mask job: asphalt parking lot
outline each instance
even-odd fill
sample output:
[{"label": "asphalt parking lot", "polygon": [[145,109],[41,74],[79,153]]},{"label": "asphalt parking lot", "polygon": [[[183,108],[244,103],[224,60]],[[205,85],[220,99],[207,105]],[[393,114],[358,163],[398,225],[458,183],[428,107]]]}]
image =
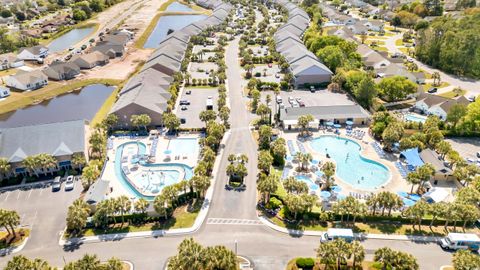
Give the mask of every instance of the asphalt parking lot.
[{"label": "asphalt parking lot", "polygon": [[64,191],[64,182],[60,191],[53,192],[50,184],[39,183],[31,187],[11,189],[5,189],[0,190],[0,208],[17,211],[20,217],[21,226],[31,228],[31,234],[27,245],[31,245],[39,248],[46,245],[56,244],[58,241],[58,237],[52,239],[52,235],[58,235],[65,227],[65,220],[68,207],[73,201],[79,197],[83,188],[80,181],[75,181],[74,189],[70,191]]},{"label": "asphalt parking lot", "polygon": [[[271,82],[280,83],[281,80],[284,74],[280,74],[280,70],[278,66],[279,65],[272,65],[272,68],[268,67],[268,65],[256,65],[254,69],[253,68],[253,72],[254,76],[258,71],[261,75],[260,77],[253,77],[260,80],[263,82]],[[277,78],[274,76],[278,73],[280,76]],[[266,76],[263,75],[265,74]]]},{"label": "asphalt parking lot", "polygon": [[[181,110],[182,106],[178,106],[176,110],[176,114],[179,118],[183,118],[186,120],[185,124],[181,124],[180,128],[202,128],[206,125],[199,118],[199,114],[206,109],[206,101],[209,96],[212,96],[213,100],[213,110],[217,113],[217,106],[218,92],[217,88],[197,88],[192,87],[186,88],[182,91],[182,94],[179,100],[188,100],[190,103],[190,105],[186,105],[187,110]],[[191,94],[187,96],[186,92],[190,89]]]},{"label": "asphalt parking lot", "polygon": [[451,144],[453,149],[459,152],[460,156],[461,156],[466,159],[468,158],[471,159],[475,161],[480,158],[476,157],[476,153],[480,152],[480,140],[477,138],[449,138],[445,140],[447,141]]}]

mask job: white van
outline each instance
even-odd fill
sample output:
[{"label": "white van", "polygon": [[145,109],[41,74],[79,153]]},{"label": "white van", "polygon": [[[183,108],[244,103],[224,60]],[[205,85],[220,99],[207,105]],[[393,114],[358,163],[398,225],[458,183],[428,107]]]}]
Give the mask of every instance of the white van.
[{"label": "white van", "polygon": [[340,238],[344,239],[346,242],[350,242],[354,240],[354,238],[353,231],[350,229],[336,228],[331,228],[327,230],[327,232],[321,235],[320,240],[321,242],[325,242],[334,240]]},{"label": "white van", "polygon": [[476,234],[470,233],[449,233],[447,237],[443,238],[440,242],[441,247],[448,250],[451,250],[466,249],[478,251],[480,246],[480,239]]}]

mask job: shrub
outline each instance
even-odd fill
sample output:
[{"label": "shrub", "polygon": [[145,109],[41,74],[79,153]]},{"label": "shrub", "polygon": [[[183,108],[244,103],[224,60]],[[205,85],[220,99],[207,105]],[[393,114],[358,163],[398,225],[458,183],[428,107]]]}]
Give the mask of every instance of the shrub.
[{"label": "shrub", "polygon": [[274,197],[271,197],[269,201],[266,206],[267,209],[274,209],[272,210],[280,208],[282,206],[282,202],[278,199]]},{"label": "shrub", "polygon": [[315,262],[313,258],[300,258],[302,257],[298,258],[297,257],[296,264],[299,268],[306,269],[312,269],[315,264]]}]

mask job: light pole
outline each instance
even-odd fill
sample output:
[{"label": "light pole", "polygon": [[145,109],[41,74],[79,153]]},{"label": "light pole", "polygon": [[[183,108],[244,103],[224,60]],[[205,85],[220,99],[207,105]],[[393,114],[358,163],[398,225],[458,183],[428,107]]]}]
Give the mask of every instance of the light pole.
[{"label": "light pole", "polygon": [[238,254],[238,242],[236,239],[234,242],[235,249],[234,247],[235,253],[236,257]]}]

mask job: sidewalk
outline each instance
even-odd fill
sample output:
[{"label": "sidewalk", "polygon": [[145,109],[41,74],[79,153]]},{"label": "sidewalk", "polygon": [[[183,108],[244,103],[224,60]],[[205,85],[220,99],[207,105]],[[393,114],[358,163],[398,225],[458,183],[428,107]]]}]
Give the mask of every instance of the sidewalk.
[{"label": "sidewalk", "polygon": [[[207,216],[210,207],[210,203],[212,199],[218,171],[223,154],[223,148],[221,148],[219,153],[217,156],[212,172],[212,182],[206,193],[204,201],[200,211],[192,227],[188,228],[173,229],[167,230],[160,230],[136,232],[127,233],[107,234],[74,238],[64,239],[63,234],[60,236],[59,243],[60,246],[84,243],[89,243],[109,241],[115,241],[132,238],[146,238],[170,236],[175,236],[191,234],[195,232],[200,228]],[[225,134],[221,142],[221,145],[227,141],[231,133],[229,129]]]},{"label": "sidewalk", "polygon": [[[426,242],[437,242],[443,237],[423,236],[407,235],[385,234],[357,234],[359,233],[353,235],[360,240],[370,239],[391,240],[403,241]],[[325,231],[309,231],[293,230],[284,228],[272,223],[272,222],[263,216],[259,216],[260,221],[265,225],[276,231],[294,236],[319,236],[325,233]]]}]

